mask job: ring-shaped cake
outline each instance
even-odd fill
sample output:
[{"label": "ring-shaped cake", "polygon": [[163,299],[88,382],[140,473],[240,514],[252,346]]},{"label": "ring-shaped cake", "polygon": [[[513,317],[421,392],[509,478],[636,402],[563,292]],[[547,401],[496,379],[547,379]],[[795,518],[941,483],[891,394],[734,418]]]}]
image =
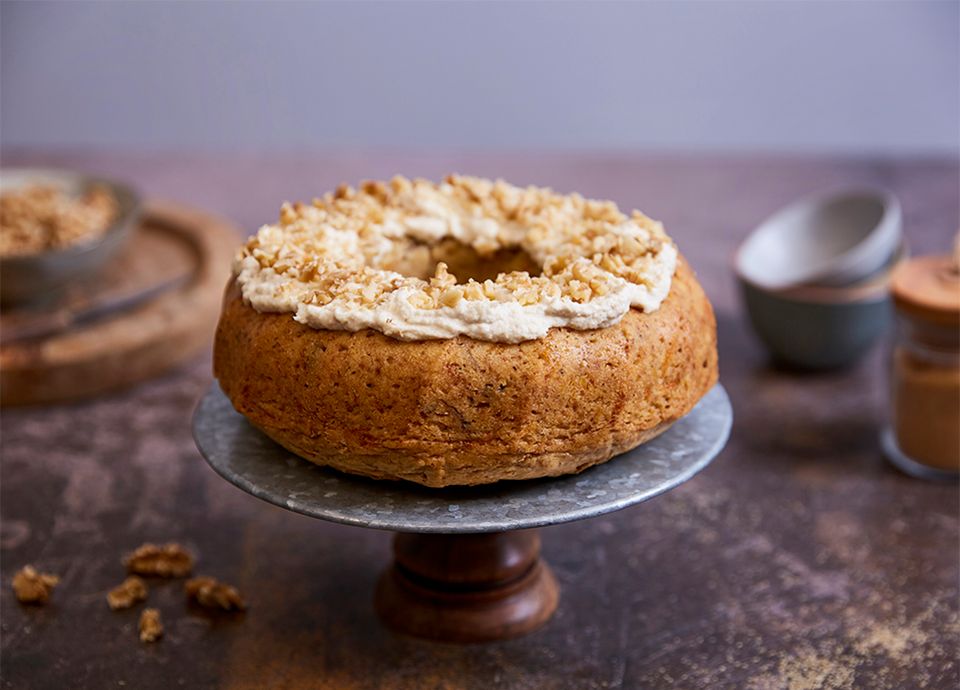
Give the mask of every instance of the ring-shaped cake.
[{"label": "ring-shaped cake", "polygon": [[214,350],[214,372],[236,409],[277,442],[302,457],[340,470],[382,479],[404,479],[434,487],[575,473],[655,437],[694,406],[718,379],[713,310],[691,271],[660,224],[637,212],[627,217],[611,202],[453,175],[442,183],[396,178],[387,183],[367,182],[358,191],[345,186],[309,204],[284,204],[278,224],[263,226],[239,253],[225,298]]}]

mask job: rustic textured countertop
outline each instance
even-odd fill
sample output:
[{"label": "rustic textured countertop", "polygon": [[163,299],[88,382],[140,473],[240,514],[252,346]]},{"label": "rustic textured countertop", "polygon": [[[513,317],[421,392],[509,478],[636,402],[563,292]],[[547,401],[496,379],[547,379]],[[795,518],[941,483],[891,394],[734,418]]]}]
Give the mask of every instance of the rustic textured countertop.
[{"label": "rustic textured countertop", "polygon": [[[958,166],[955,161],[794,158],[650,157],[635,155],[325,155],[285,157],[74,155],[6,154],[3,163],[64,165],[130,179],[148,195],[186,201],[230,217],[248,231],[274,216],[282,199],[307,199],[343,180],[404,174],[437,177],[451,171],[469,172],[611,198],[661,219],[696,268],[718,311],[722,379],[733,399],[736,420],[730,443],[714,464],[688,484],[655,500],[605,517],[543,529],[544,551],[562,586],[561,608],[544,629],[525,638],[484,646],[448,646],[397,637],[380,627],[371,609],[371,588],[389,556],[389,534],[322,523],[264,504],[222,481],[200,460],[188,423],[195,402],[210,381],[208,358],[129,391],[86,403],[2,412],[2,683],[9,688],[641,688],[956,688],[958,684],[958,492],[956,486],[919,483],[886,466],[878,450],[877,433],[885,409],[883,348],[843,374],[801,375],[772,368],[743,321],[728,264],[737,241],[766,214],[799,195],[841,183],[876,183],[893,189],[903,201],[907,234],[915,254],[945,249],[958,225]],[[136,641],[136,611],[110,612],[103,594],[122,578],[120,554],[147,540],[183,542],[200,555],[198,570],[237,584],[252,604],[242,619],[207,617],[185,607],[179,582],[159,586],[150,595],[164,616],[168,635],[153,646]],[[62,575],[51,606],[24,608],[13,599],[8,580],[26,562]]]}]

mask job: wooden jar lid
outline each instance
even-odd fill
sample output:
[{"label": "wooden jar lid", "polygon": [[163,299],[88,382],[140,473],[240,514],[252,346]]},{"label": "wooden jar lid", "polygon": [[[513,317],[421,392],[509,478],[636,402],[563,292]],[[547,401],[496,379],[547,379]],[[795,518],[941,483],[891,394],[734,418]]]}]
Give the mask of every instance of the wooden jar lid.
[{"label": "wooden jar lid", "polygon": [[924,256],[905,261],[894,270],[891,280],[891,290],[895,304],[899,312],[913,319],[931,324],[960,328],[960,272],[957,265],[957,258],[952,256]]}]

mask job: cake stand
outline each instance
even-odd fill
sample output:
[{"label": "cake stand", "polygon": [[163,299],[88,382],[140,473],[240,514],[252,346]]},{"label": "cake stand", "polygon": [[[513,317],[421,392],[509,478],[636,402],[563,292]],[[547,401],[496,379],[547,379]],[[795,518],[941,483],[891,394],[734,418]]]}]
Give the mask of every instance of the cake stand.
[{"label": "cake stand", "polygon": [[498,640],[527,633],[543,624],[557,608],[559,589],[549,567],[540,557],[540,539],[536,528],[601,515],[645,501],[681,484],[708,465],[726,444],[733,418],[729,397],[718,383],[691,412],[656,439],[581,474],[540,480],[508,481],[477,487],[432,489],[406,482],[369,480],[313,465],[275,444],[238,414],[216,383],[197,406],[192,429],[199,450],[215,471],[228,481],[260,499],[301,514],[348,525],[394,531],[394,561],[380,577],[374,603],[382,621],[397,632],[448,642],[477,642]]}]

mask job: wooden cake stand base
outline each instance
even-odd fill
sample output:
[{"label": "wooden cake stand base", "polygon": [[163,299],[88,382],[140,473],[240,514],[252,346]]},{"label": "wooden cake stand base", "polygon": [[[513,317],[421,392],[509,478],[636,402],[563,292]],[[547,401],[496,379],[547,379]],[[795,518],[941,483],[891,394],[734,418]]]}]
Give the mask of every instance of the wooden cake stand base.
[{"label": "wooden cake stand base", "polygon": [[375,595],[375,606],[383,622],[395,631],[423,638],[462,643],[493,641],[525,634],[539,627],[550,618],[558,604],[559,590],[552,572],[540,556],[540,538],[537,530],[456,535],[401,533],[394,536],[394,562],[381,576]]}]

